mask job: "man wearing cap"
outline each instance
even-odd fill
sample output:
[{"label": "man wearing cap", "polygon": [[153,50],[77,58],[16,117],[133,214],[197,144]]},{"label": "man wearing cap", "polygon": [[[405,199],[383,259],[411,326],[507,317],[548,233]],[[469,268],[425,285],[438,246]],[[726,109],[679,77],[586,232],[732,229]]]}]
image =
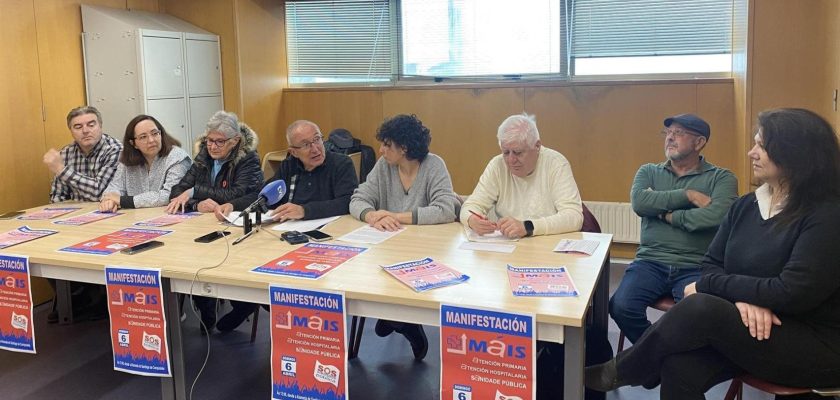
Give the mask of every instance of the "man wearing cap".
[{"label": "man wearing cap", "polygon": [[630,342],[635,342],[651,324],[646,317],[646,308],[662,297],[670,295],[677,301],[683,298],[685,285],[697,280],[700,274],[699,264],[725,215],[737,197],[737,179],[730,171],[708,163],[700,153],[710,138],[710,128],[707,122],[693,114],[681,114],[664,120],[663,138],[666,162],[645,164],[637,172],[631,188],[631,202],[633,209],[641,218],[641,242],[634,261],[629,265],[618,288],[610,300],[610,314]]}]

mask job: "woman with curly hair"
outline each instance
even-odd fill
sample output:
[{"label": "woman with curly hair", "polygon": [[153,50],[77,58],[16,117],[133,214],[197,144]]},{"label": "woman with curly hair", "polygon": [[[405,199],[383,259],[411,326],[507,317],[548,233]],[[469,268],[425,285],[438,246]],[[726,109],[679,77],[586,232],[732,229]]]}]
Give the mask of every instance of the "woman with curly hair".
[{"label": "woman with curly hair", "polygon": [[[443,160],[438,156],[429,152],[430,132],[415,115],[398,115],[387,120],[380,126],[376,137],[381,143],[379,151],[382,156],[377,162],[364,183],[355,190],[349,205],[350,213],[356,218],[380,230],[394,231],[399,229],[405,224],[441,224],[455,221],[461,205],[453,190],[450,175]],[[376,326],[376,334],[383,337],[395,331],[404,335],[410,341],[415,358],[419,360],[424,358],[428,349],[428,341],[421,325],[379,320]]]}]

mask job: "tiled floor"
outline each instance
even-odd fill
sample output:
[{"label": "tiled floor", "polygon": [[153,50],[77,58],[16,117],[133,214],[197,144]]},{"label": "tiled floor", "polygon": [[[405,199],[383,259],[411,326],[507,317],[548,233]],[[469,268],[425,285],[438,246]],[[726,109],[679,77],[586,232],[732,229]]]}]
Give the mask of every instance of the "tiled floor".
[{"label": "tiled floor", "polygon": [[[79,323],[70,326],[46,325],[47,307],[41,307],[36,312],[37,355],[0,352],[0,400],[25,399],[118,399],[122,400],[160,398],[160,385],[157,379],[130,375],[112,370],[107,320]],[[350,398],[367,400],[414,399],[438,399],[439,376],[438,329],[426,327],[431,348],[424,362],[414,362],[408,342],[399,334],[380,339],[373,332],[374,320],[368,320],[359,357],[349,363]],[[209,361],[193,389],[192,399],[270,399],[269,334],[267,324],[261,323],[256,343],[249,343],[250,324],[244,324],[236,331],[226,334],[214,334],[210,336],[211,348]],[[195,317],[190,314],[184,328],[188,376],[193,379],[202,365],[206,354],[207,338],[199,335]],[[623,388],[608,395],[609,400],[637,400],[658,399],[658,390],[648,391],[641,388]],[[623,265],[614,265],[611,275],[611,288],[615,288],[623,272]],[[746,400],[763,400],[773,398],[748,389],[744,392]],[[706,395],[711,399],[721,399],[727,386],[719,385]],[[617,328],[611,324],[610,336],[614,346],[618,336]]]}]

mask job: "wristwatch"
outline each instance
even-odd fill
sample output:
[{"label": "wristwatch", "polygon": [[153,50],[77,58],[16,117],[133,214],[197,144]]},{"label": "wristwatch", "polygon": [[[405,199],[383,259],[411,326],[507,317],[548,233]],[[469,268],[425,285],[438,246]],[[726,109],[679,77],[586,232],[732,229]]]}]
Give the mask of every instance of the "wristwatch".
[{"label": "wristwatch", "polygon": [[526,231],[526,235],[524,236],[528,237],[533,236],[534,226],[532,221],[528,220],[527,220],[525,221],[524,222],[524,226]]}]

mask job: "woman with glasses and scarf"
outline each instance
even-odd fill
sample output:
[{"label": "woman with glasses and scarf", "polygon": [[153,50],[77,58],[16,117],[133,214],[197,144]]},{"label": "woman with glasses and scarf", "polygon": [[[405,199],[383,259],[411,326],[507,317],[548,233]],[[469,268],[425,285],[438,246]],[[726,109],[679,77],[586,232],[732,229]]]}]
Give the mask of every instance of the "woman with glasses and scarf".
[{"label": "woman with glasses and scarf", "polygon": [[[204,135],[197,142],[199,150],[189,171],[171,191],[171,199],[166,211],[170,213],[197,211],[204,213],[214,213],[223,204],[243,199],[255,199],[262,186],[263,180],[259,157],[256,150],[258,141],[257,134],[245,124],[240,122],[235,114],[219,110],[208,121]],[[202,334],[212,331],[216,324],[216,301],[209,298],[194,296],[194,302],[201,313],[201,330]]]}]

